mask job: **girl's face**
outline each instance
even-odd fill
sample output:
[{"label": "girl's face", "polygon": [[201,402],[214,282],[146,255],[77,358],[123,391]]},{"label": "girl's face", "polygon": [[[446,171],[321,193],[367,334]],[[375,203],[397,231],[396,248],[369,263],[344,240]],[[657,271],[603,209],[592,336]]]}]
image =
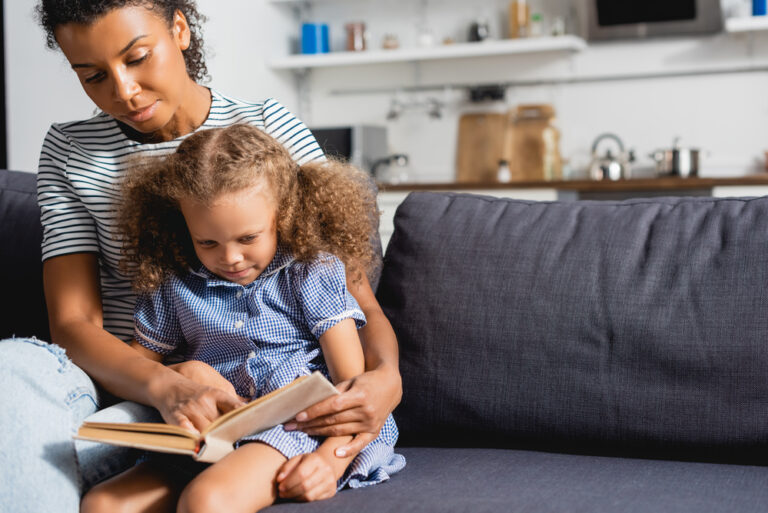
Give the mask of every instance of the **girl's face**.
[{"label": "girl's face", "polygon": [[189,46],[190,32],[184,16],[177,12],[170,28],[163,18],[141,5],[114,9],[89,24],[68,23],[55,28],[57,42],[77,75],[85,92],[100,109],[141,133],[155,133],[163,139],[173,138],[170,134],[180,135],[189,132],[178,127],[186,122],[185,116],[192,117],[191,110],[198,111],[203,108],[207,115],[208,105],[191,108],[191,102],[200,100],[193,94],[197,85],[187,74],[182,51]]},{"label": "girl's face", "polygon": [[197,257],[206,268],[223,279],[243,285],[253,282],[264,270],[274,258],[277,248],[276,205],[270,192],[265,186],[259,185],[236,192],[221,194],[213,203],[206,205],[194,200],[180,200],[182,212],[185,218]]}]

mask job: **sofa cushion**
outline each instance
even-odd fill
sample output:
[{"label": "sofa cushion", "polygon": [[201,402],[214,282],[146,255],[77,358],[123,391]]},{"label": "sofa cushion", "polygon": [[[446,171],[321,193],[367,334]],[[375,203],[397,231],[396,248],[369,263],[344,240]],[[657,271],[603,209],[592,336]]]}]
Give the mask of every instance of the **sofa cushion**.
[{"label": "sofa cushion", "polygon": [[496,449],[456,449],[407,448],[398,450],[408,459],[406,468],[386,482],[369,488],[342,491],[330,500],[306,504],[284,503],[265,509],[263,513],[308,513],[323,512],[346,513],[487,513],[532,512],[567,513],[577,512],[604,513],[656,513],[660,512],[693,513],[722,513],[761,512],[768,509],[768,468],[764,467],[598,457]]},{"label": "sofa cushion", "polygon": [[411,193],[395,215],[395,231],[387,249],[378,298],[395,331],[400,345],[404,395],[396,414],[404,444],[517,447],[523,444],[550,449],[642,451],[646,455],[694,454],[703,458],[765,458],[768,433],[768,199],[661,198],[610,202],[535,202],[446,193]]},{"label": "sofa cushion", "polygon": [[0,339],[12,336],[36,336],[44,340],[49,340],[49,334],[47,313],[43,296],[41,254],[42,229],[40,222],[40,211],[37,205],[36,188],[36,174],[29,173],[0,170],[0,244],[0,281],[6,298],[0,320]]}]

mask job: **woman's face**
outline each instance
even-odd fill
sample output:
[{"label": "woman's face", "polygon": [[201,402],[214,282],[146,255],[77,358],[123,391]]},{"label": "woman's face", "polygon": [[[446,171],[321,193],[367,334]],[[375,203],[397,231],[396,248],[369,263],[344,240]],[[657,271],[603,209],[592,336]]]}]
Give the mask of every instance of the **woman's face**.
[{"label": "woman's face", "polygon": [[100,109],[140,132],[146,134],[158,132],[161,137],[164,131],[173,132],[182,120],[177,118],[184,115],[180,111],[194,83],[187,74],[182,51],[189,46],[190,32],[184,16],[177,12],[170,28],[163,18],[142,6],[133,6],[113,9],[90,24],[67,23],[56,28],[55,34],[60,47],[76,73],[85,92]]}]

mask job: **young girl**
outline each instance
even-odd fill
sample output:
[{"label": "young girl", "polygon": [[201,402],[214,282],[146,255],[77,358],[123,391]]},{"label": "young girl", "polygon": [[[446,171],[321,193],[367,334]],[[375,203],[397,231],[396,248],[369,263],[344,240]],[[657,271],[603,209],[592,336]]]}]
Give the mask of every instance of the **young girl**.
[{"label": "young girl", "polygon": [[[302,374],[318,370],[337,383],[364,372],[363,350],[356,330],[365,323],[364,315],[346,287],[345,264],[359,280],[377,262],[371,244],[376,222],[376,202],[366,175],[338,162],[297,165],[283,145],[252,125],[235,125],[225,128],[206,130],[191,135],[166,159],[141,165],[126,177],[118,220],[125,238],[125,268],[135,276],[134,286],[142,294],[135,307],[135,349],[155,361],[177,359],[198,361],[199,381],[251,400],[286,385]],[[310,501],[331,497],[342,486],[358,487],[381,482],[404,466],[404,458],[392,452],[398,431],[390,415],[378,437],[358,454],[333,455],[351,436],[316,438],[299,431],[287,431],[281,426],[241,439],[236,450],[186,483],[164,457],[150,456],[148,461],[93,488],[84,498],[81,511],[118,511],[177,510],[182,512],[227,511],[251,513],[271,504],[279,497]],[[202,402],[189,407],[205,424],[220,414],[215,405]]]}]

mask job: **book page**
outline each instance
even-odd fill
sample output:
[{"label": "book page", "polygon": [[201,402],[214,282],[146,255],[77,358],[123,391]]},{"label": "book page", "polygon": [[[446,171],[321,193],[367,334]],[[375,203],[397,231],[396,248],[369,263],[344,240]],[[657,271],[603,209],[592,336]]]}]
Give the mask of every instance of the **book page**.
[{"label": "book page", "polygon": [[308,407],[339,392],[320,372],[315,372],[311,375],[300,377],[288,385],[253,401],[246,406],[223,415],[204,430],[202,434],[207,440],[212,435],[219,439],[233,443],[241,437],[267,429],[290,420],[298,413]]},{"label": "book page", "polygon": [[185,437],[193,440],[197,440],[201,437],[198,434],[185,429],[179,426],[162,423],[121,423],[93,422],[85,421],[80,428],[81,430],[87,428],[104,430],[136,432],[139,433],[163,433],[180,437]]},{"label": "book page", "polygon": [[186,436],[178,436],[173,434],[153,433],[123,430],[107,429],[97,427],[83,426],[78,430],[77,439],[135,447],[150,450],[158,450],[164,452],[181,452],[185,454],[194,454],[199,441],[195,438]]}]

